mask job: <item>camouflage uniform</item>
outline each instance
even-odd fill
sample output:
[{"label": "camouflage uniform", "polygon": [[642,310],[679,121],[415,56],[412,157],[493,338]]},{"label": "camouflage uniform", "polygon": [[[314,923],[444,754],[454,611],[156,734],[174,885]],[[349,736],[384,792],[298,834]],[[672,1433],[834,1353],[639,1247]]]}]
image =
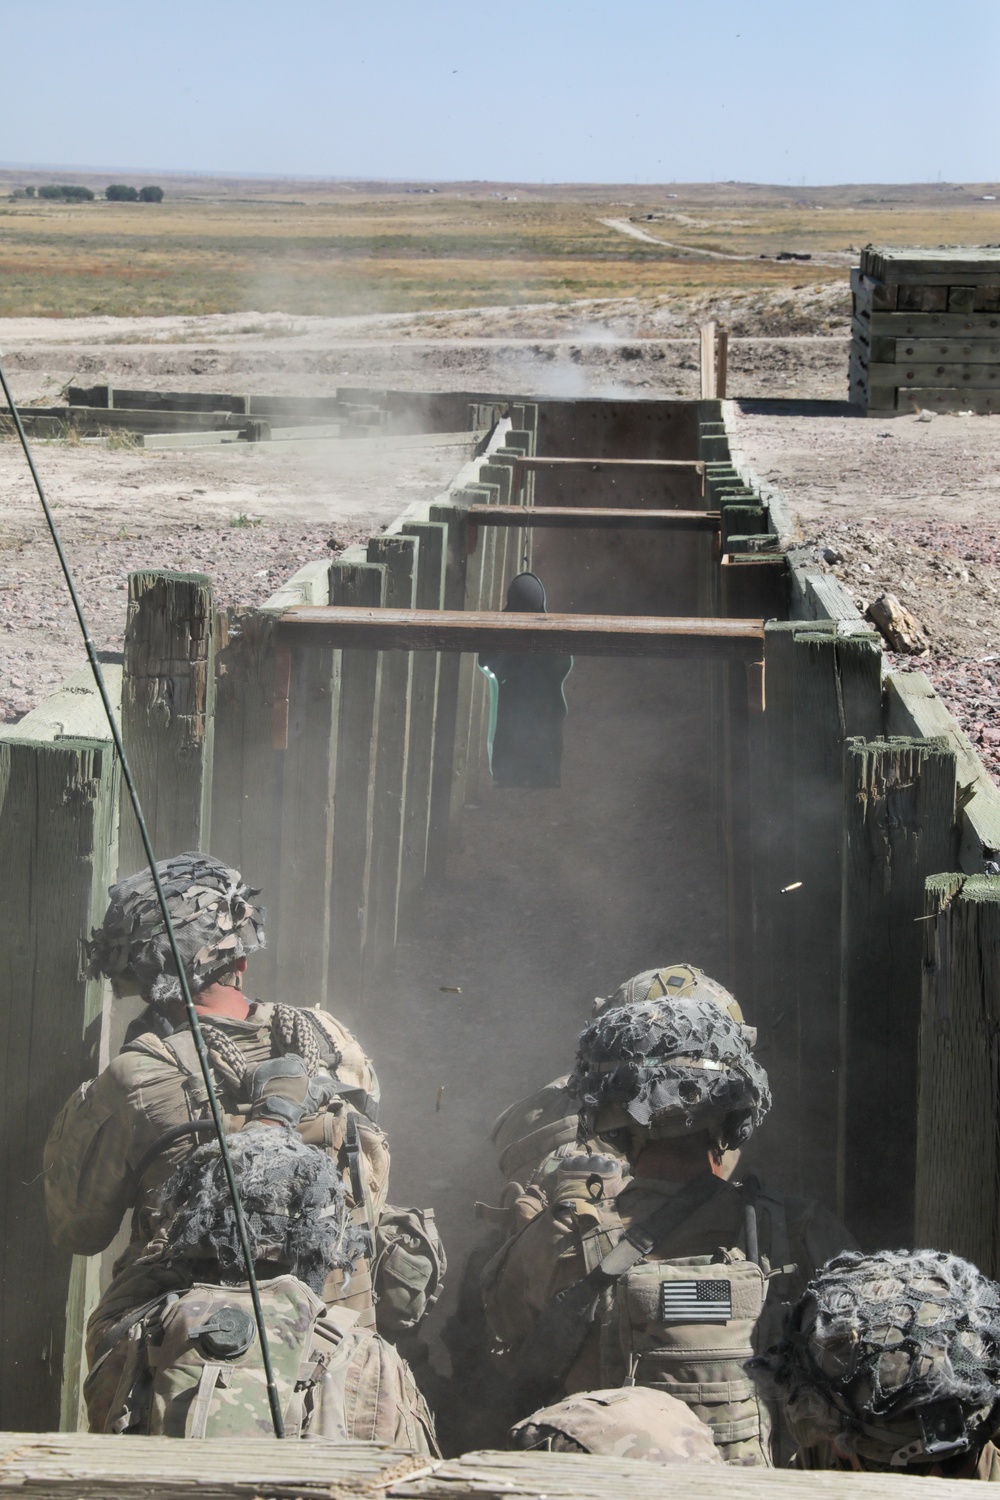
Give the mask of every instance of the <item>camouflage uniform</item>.
[{"label": "camouflage uniform", "polygon": [[[727,1458],[760,1463],[767,1453],[766,1419],[739,1367],[742,1358],[765,1346],[780,1325],[781,1310],[826,1258],[853,1243],[846,1230],[820,1205],[767,1191],[753,1178],[740,1186],[708,1173],[709,1142],[719,1155],[744,1143],[771,1103],[765,1075],[751,1055],[744,1030],[713,998],[682,996],[641,1000],[629,1007],[606,1008],[582,1035],[577,1066],[568,1086],[579,1104],[579,1139],[626,1152],[633,1164],[650,1139],[705,1135],[705,1169],[691,1184],[634,1176],[621,1188],[607,1174],[555,1173],[550,1205],[505,1244],[486,1267],[482,1278],[488,1321],[513,1366],[513,1376],[530,1390],[539,1359],[546,1359],[547,1327],[572,1287],[603,1286],[570,1361],[549,1387],[570,1394],[634,1378],[688,1399],[712,1426]],[[678,1268],[685,1287],[702,1278],[729,1286],[745,1311],[722,1320],[727,1336],[704,1334],[716,1351],[687,1359],[687,1373],[675,1376],[677,1357],[669,1353],[671,1334],[648,1301],[652,1292],[659,1296]],[[627,1275],[603,1285],[601,1264],[618,1245],[639,1245],[649,1220],[669,1218],[673,1199],[680,1205],[671,1224],[630,1260]]]},{"label": "camouflage uniform", "polygon": [[[253,1124],[229,1142],[232,1169],[242,1198],[251,1252],[260,1274],[259,1294],[286,1436],[375,1441],[425,1454],[436,1452],[432,1421],[405,1363],[392,1346],[366,1328],[343,1305],[328,1310],[319,1294],[333,1272],[350,1275],[367,1241],[352,1221],[339,1173],[325,1153],[303,1143],[291,1129]],[[236,1221],[217,1142],[210,1142],[194,1152],[164,1186],[160,1229],[143,1260],[160,1293],[154,1303],[133,1311],[97,1342],[86,1391],[93,1430],[185,1437],[269,1437],[273,1431],[264,1366]]]},{"label": "camouflage uniform", "polygon": [[[87,1330],[90,1355],[109,1325],[159,1294],[158,1272],[145,1255],[158,1229],[159,1190],[175,1168],[212,1129],[207,1096],[190,1029],[163,1021],[159,1028],[134,1036],[104,1072],[75,1091],[57,1117],[44,1150],[45,1199],[52,1237],[59,1246],[77,1254],[94,1255],[112,1242],[125,1215],[131,1211],[131,1237]],[[327,1013],[256,1001],[244,1020],[206,1015],[202,1027],[227,1130],[238,1131],[267,1104],[250,1098],[256,1068],[284,1057],[302,1087],[300,1135],[325,1150],[348,1175],[348,1130],[361,1150],[373,1222],[385,1204],[389,1165],[388,1143],[372,1117],[377,1112],[378,1084],[373,1068],[355,1038]],[[263,944],[263,915],[238,873],[202,854],[186,854],[159,865],[189,983],[195,996],[218,975]],[[117,994],[136,990],[153,1003],[155,1016],[177,1015],[180,987],[147,871],[113,887],[107,917],[90,944],[91,972],[110,975]],[[358,1271],[345,1295],[342,1272],[333,1273],[323,1297],[357,1310],[366,1325],[375,1322],[367,1266]],[[323,1079],[318,1107],[310,1113],[307,1089]],[[353,1207],[359,1219],[366,1211],[360,1202]]]},{"label": "camouflage uniform", "polygon": [[708,1427],[679,1400],[663,1392],[639,1386],[585,1392],[535,1412],[512,1428],[507,1442],[515,1449],[578,1452],[661,1464],[686,1463],[722,1464],[721,1458]]},{"label": "camouflage uniform", "polygon": [[750,1374],[781,1409],[799,1445],[801,1467],[850,1468],[998,1481],[1000,1466],[993,1439],[1000,1428],[1000,1287],[958,1256],[927,1250],[840,1255],[830,1261],[811,1281],[788,1314],[781,1340],[747,1365]]}]

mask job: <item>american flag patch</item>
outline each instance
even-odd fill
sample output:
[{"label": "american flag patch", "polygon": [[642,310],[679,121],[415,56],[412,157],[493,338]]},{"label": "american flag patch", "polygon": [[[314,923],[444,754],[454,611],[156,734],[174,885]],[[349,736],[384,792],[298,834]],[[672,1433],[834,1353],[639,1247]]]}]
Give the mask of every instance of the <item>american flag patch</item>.
[{"label": "american flag patch", "polygon": [[725,1323],[732,1319],[732,1297],[730,1280],[704,1280],[685,1281],[675,1280],[660,1282],[660,1321]]}]

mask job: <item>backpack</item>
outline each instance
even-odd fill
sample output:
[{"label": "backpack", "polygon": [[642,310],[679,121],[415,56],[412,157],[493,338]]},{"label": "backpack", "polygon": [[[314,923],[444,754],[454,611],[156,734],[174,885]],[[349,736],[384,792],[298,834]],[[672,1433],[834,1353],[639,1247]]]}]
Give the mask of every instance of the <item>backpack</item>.
[{"label": "backpack", "polygon": [[374,1237],[373,1283],[376,1303],[376,1322],[380,1334],[391,1340],[415,1330],[441,1295],[448,1262],[432,1209],[402,1209],[387,1205],[377,1222]]},{"label": "backpack", "polygon": [[[274,1431],[249,1287],[196,1284],[181,1294],[169,1294],[143,1313],[128,1332],[129,1349],[105,1431],[187,1438],[270,1438]],[[431,1419],[404,1362],[385,1341],[355,1326],[351,1314],[328,1313],[321,1300],[297,1278],[287,1275],[258,1283],[286,1436],[376,1441],[428,1454],[436,1451]]]}]

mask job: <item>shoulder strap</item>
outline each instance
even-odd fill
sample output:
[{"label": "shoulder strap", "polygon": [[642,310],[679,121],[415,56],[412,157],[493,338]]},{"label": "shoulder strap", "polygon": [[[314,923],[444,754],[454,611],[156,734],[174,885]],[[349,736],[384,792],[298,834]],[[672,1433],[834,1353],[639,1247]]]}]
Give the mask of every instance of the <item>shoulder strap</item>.
[{"label": "shoulder strap", "polygon": [[519,1352],[514,1364],[514,1382],[529,1411],[546,1404],[568,1374],[595,1319],[601,1295],[727,1184],[714,1176],[698,1176],[647,1218],[626,1228],[620,1240],[583,1279],[560,1292],[548,1303]]},{"label": "shoulder strap", "polygon": [[352,1195],[356,1207],[363,1211],[369,1240],[369,1254],[374,1250],[374,1235],[376,1219],[367,1180],[357,1113],[349,1112],[346,1117],[345,1130],[345,1150],[348,1161]]}]

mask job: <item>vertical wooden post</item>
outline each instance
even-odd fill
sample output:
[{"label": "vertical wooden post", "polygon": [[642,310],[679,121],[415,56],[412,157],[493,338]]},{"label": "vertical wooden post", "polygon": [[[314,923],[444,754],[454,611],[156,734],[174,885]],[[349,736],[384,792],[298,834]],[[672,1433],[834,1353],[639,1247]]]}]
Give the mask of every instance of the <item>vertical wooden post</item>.
[{"label": "vertical wooden post", "polygon": [[941,873],[926,881],[925,921],[920,924],[923,936],[923,987],[919,1051],[920,1076],[916,1176],[916,1242],[967,1257],[992,1279],[1000,1276],[1000,1218],[997,1211],[1000,1150],[1000,877]]},{"label": "vertical wooden post", "polygon": [[926,877],[948,868],[955,851],[955,756],[944,741],[896,738],[871,742],[851,738],[845,745],[843,890],[841,944],[841,1034],[838,1210],[862,1245],[913,1244],[920,1001],[921,918]]},{"label": "vertical wooden post", "polygon": [[[428,879],[442,879],[446,865],[452,810],[452,789],[456,774],[457,737],[456,728],[464,657],[459,653],[449,652],[438,655],[440,663],[434,737],[434,756],[426,870]],[[444,523],[447,529],[444,590],[444,609],[461,609],[465,606],[467,556],[465,542],[464,512],[452,503],[434,503],[430,508],[431,520]]]},{"label": "vertical wooden post", "polygon": [[[400,875],[408,764],[413,653],[404,651],[383,651],[374,766],[371,857],[368,896],[368,916],[363,964],[363,985],[385,970],[392,960],[396,940]],[[387,608],[413,609],[416,596],[420,545],[416,537],[392,534],[371,539],[368,546],[369,562],[385,565]]]},{"label": "vertical wooden post", "polygon": [[[420,916],[427,859],[433,771],[435,756],[435,724],[442,653],[422,652],[413,653],[411,693],[409,748],[400,876],[398,921],[401,930],[412,931]],[[443,610],[446,580],[447,526],[440,522],[404,522],[401,534],[418,538],[419,552],[416,605],[417,609]]]},{"label": "vertical wooden post", "polygon": [[[208,846],[210,830],[215,690],[214,659],[214,626],[211,583],[206,575],[165,572],[135,572],[129,576],[129,599],[124,652],[122,735],[139,791],[152,843],[158,859]],[[122,809],[119,872],[126,877],[145,865],[145,858],[131,809]]]},{"label": "vertical wooden post", "polygon": [[[473,653],[462,653],[460,659],[449,829],[454,847],[460,847],[463,816],[467,794],[477,774],[485,684]],[[476,539],[475,551],[466,558],[464,608],[473,611],[485,609],[491,577],[486,571],[486,552],[481,531]],[[456,500],[465,505],[496,502],[497,487],[470,486],[456,492]]]},{"label": "vertical wooden post", "polygon": [[[356,1021],[361,1001],[363,953],[367,926],[368,872],[372,825],[371,809],[374,743],[377,735],[381,652],[362,650],[344,650],[341,659],[334,826],[329,990],[337,1013]],[[330,568],[330,600],[331,604],[384,607],[386,592],[386,567],[367,562],[364,547],[352,547]]]},{"label": "vertical wooden post", "polygon": [[715,396],[720,400],[725,399],[727,392],[728,362],[728,346],[729,338],[728,329],[718,328],[717,341],[716,385]]},{"label": "vertical wooden post", "polygon": [[702,400],[716,399],[717,393],[715,340],[716,336],[716,320],[712,320],[700,327],[700,392]]},{"label": "vertical wooden post", "polygon": [[843,814],[843,742],[852,734],[875,739],[881,728],[880,650],[877,637],[867,632],[841,636],[818,623],[773,622],[765,627],[767,795],[760,837],[768,887],[760,916],[767,933],[769,954],[761,968],[756,999],[765,998],[762,1060],[774,1079],[775,1118],[769,1132],[778,1175],[791,1193],[807,1193],[832,1206],[836,1197],[840,966],[841,846]]},{"label": "vertical wooden post", "polygon": [[[278,918],[280,830],[283,752],[274,748],[272,721],[274,698],[273,618],[255,609],[237,607],[228,609],[217,621],[216,702],[212,789],[212,853],[240,870],[250,885],[260,888],[268,919],[269,936],[273,936],[272,919]],[[272,944],[253,957],[253,979],[261,994],[276,994],[276,946]]]},{"label": "vertical wooden post", "polygon": [[[289,711],[281,781],[280,854],[278,890],[279,906],[274,938],[281,1001],[298,1005],[325,1005],[328,979],[332,883],[332,860],[341,654],[327,647],[292,648],[289,666]],[[330,590],[329,563],[323,560],[302,569],[266,603],[269,612],[276,615],[293,603],[329,604]]]},{"label": "vertical wooden post", "polygon": [[88,1286],[94,1264],[52,1247],[46,1222],[41,1174],[43,1147],[56,1111],[85,1078],[98,1072],[102,984],[85,979],[83,940],[102,919],[115,869],[114,827],[120,778],[110,743],[69,739],[51,743],[0,740],[0,883],[4,906],[4,939],[0,951],[0,1054],[5,1062],[0,1104],[0,1424],[4,1430],[45,1430],[76,1423],[83,1367],[82,1341]]}]

